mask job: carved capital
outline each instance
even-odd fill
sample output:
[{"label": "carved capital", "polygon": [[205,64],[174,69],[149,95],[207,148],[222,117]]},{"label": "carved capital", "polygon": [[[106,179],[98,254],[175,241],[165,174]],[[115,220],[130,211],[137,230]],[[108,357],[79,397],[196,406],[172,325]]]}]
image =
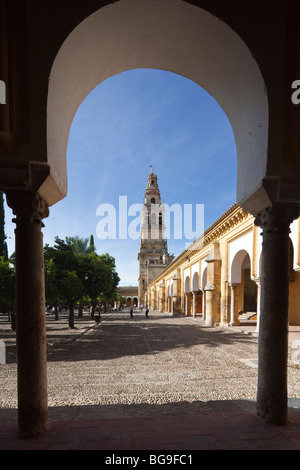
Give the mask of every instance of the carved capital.
[{"label": "carved capital", "polygon": [[294,205],[290,204],[275,204],[270,207],[263,210],[256,216],[255,221],[255,225],[260,226],[263,230],[264,234],[269,233],[274,235],[278,234],[277,235],[289,233],[289,227],[293,220],[295,220],[299,215],[300,211],[300,207],[298,204]]},{"label": "carved capital", "polygon": [[251,277],[251,279],[255,282],[258,287],[261,285],[261,278],[259,277]]},{"label": "carved capital", "polygon": [[11,208],[16,216],[18,220],[23,220],[40,221],[44,218],[48,217],[49,213],[49,208],[47,204],[37,193],[31,192],[10,192],[6,194],[7,199],[7,203]]},{"label": "carved capital", "polygon": [[238,287],[238,283],[230,283],[228,284],[230,288],[234,290]]}]

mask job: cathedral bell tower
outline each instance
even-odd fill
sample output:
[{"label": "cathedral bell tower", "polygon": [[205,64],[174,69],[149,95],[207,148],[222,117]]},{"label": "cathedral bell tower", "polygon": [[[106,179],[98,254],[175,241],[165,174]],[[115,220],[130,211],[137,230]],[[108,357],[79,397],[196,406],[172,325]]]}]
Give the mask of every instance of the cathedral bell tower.
[{"label": "cathedral bell tower", "polygon": [[145,304],[145,297],[146,287],[150,281],[159,275],[174,258],[168,254],[167,241],[164,237],[165,226],[164,223],[164,208],[161,202],[160,192],[157,181],[157,176],[153,171],[149,174],[145,194],[145,198],[141,216],[141,233],[140,248],[138,256],[139,266],[138,294],[139,304]]}]

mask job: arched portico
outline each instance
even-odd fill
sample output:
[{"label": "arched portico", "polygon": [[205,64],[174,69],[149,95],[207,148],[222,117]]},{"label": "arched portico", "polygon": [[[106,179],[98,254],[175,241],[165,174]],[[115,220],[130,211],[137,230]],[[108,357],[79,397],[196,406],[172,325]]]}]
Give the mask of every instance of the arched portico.
[{"label": "arched portico", "polygon": [[184,287],[185,301],[184,311],[185,309],[185,315],[189,316],[191,313],[191,308],[192,294],[190,288],[190,277],[191,276],[187,275],[185,277]]},{"label": "arched portico", "polygon": [[[215,98],[226,113],[231,123],[237,144],[238,166],[238,200],[246,201],[260,186],[262,208],[266,207],[268,198],[263,196],[262,179],[265,174],[267,161],[268,125],[268,105],[264,81],[258,66],[243,40],[229,27],[207,11],[180,0],[122,0],[112,5],[107,5],[88,17],[76,27],[66,39],[57,54],[50,74],[47,110],[47,142],[48,160],[51,170],[51,174],[39,190],[40,195],[51,205],[67,193],[67,184],[66,152],[70,127],[78,107],[90,91],[97,85],[109,77],[126,70],[140,68],[157,68],[173,72],[189,78],[209,92]],[[59,191],[55,192],[53,182]]]},{"label": "arched portico", "polygon": [[204,266],[204,261],[203,263],[201,277],[201,282],[202,300],[202,306],[203,320],[207,319],[206,318],[206,302],[205,289],[207,282],[207,268],[208,267]]},{"label": "arched portico", "polygon": [[192,311],[193,317],[196,317],[197,312],[198,313],[202,313],[202,294],[199,287],[199,275],[198,271],[193,272],[192,283]]},{"label": "arched portico", "polygon": [[170,309],[170,313],[173,313],[174,312],[173,307],[174,307],[173,303],[174,289],[173,282],[173,278],[170,282],[170,297],[169,301]]},{"label": "arched portico", "polygon": [[[17,337],[19,356],[26,358],[26,363],[18,362],[19,383],[27,386],[19,389],[20,434],[30,436],[42,432],[47,424],[45,323],[36,321],[42,317],[44,299],[41,222],[48,214],[48,208],[67,195],[66,153],[70,126],[78,106],[96,85],[112,75],[134,68],[159,68],[183,75],[203,87],[218,101],[230,120],[236,141],[238,161],[237,202],[257,217],[256,222],[263,230],[262,289],[258,394],[258,413],[270,422],[284,423],[287,411],[286,384],[288,285],[288,232],[290,223],[299,215],[299,110],[290,102],[290,84],[300,70],[296,52],[289,54],[289,48],[299,47],[299,35],[294,23],[300,8],[297,4],[288,11],[289,3],[281,1],[277,9],[251,2],[248,18],[238,19],[238,1],[225,9],[217,4],[208,12],[206,2],[199,1],[197,5],[181,0],[123,0],[107,5],[105,1],[74,4],[74,16],[56,1],[44,1],[42,7],[28,2],[28,11],[14,1],[1,3],[0,23],[7,21],[4,31],[12,27],[13,42],[4,40],[5,57],[11,54],[16,60],[13,72],[9,60],[0,61],[9,84],[7,102],[0,131],[1,161],[0,187],[5,191],[8,203],[16,216]],[[29,257],[26,242],[35,239]],[[47,12],[58,24],[54,29]],[[269,321],[274,315],[281,320],[275,322]],[[42,36],[46,47],[39,47]],[[32,304],[32,291],[36,300]]]},{"label": "arched portico", "polygon": [[231,263],[229,284],[231,297],[230,306],[230,324],[232,325],[239,324],[239,310],[251,310],[256,311],[257,306],[256,303],[257,295],[255,282],[251,278],[251,262],[249,253],[244,249],[240,249],[235,255]]}]

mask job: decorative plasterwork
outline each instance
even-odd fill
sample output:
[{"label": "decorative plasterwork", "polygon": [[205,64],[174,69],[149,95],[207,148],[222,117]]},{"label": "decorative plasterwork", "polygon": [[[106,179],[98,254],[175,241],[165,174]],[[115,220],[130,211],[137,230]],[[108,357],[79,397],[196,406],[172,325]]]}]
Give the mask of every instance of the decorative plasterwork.
[{"label": "decorative plasterwork", "polygon": [[153,285],[164,276],[181,266],[184,260],[191,257],[204,247],[216,241],[217,241],[233,228],[245,220],[249,217],[253,217],[249,213],[242,208],[236,203],[235,203],[218,219],[199,237],[185,250],[155,279],[149,284],[149,286]]}]

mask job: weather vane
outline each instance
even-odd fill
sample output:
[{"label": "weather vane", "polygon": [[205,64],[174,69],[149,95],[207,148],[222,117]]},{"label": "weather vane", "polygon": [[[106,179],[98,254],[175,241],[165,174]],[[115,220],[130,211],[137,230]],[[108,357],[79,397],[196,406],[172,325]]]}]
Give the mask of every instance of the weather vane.
[{"label": "weather vane", "polygon": [[151,165],[148,166],[152,168],[152,173],[154,173],[153,166]]}]

